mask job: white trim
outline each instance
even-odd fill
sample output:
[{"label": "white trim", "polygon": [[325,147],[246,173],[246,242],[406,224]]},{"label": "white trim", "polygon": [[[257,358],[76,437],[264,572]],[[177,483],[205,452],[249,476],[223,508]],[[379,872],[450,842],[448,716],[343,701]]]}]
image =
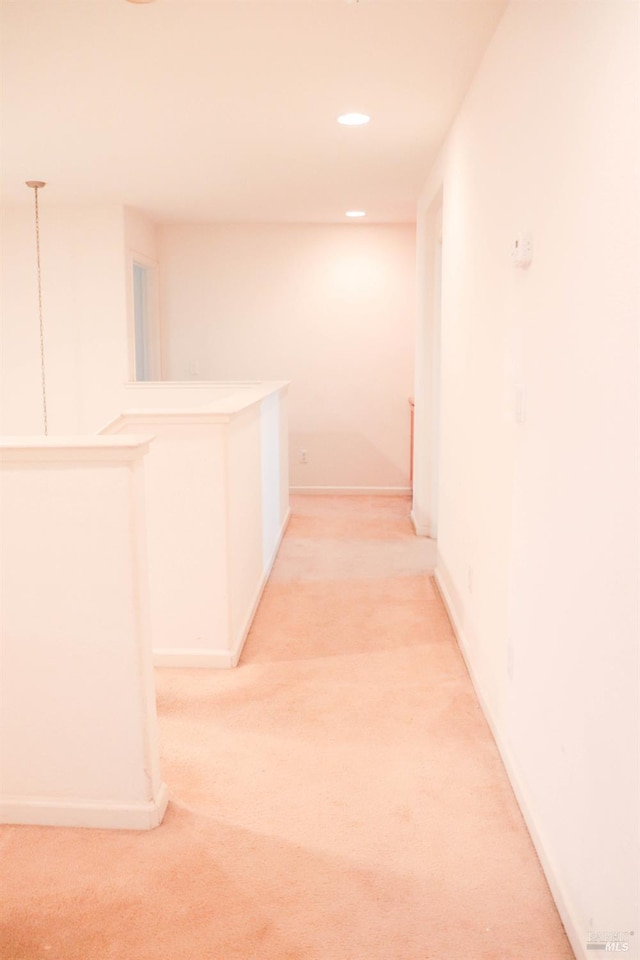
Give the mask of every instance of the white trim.
[{"label": "white trim", "polygon": [[538,823],[531,797],[512,752],[500,730],[498,721],[484,695],[472,658],[464,631],[457,615],[449,592],[445,584],[445,579],[451,579],[439,556],[438,565],[434,573],[435,581],[449,617],[479,703],[491,731],[516,798],[537,853],[560,917],[577,960],[589,960],[581,925],[578,920],[578,913],[562,880],[553,855]]},{"label": "white trim", "polygon": [[[129,380],[124,383],[124,387],[128,389],[143,390],[162,388],[179,389],[183,389],[219,387],[250,387],[261,386],[272,381],[229,381],[177,380],[133,381]],[[289,384],[291,381],[274,381],[273,384]]]},{"label": "white trim", "polygon": [[412,508],[410,514],[410,518],[416,535],[422,537],[431,537],[431,532],[429,521],[417,521],[415,510]]},{"label": "white trim", "polygon": [[155,425],[168,423],[172,424],[229,423],[234,417],[238,411],[230,412],[217,412],[209,411],[204,406],[191,409],[161,408],[135,409],[127,409],[103,427],[101,433],[109,434],[118,432],[118,430],[132,422]]},{"label": "white trim", "polygon": [[179,667],[227,669],[237,666],[247,637],[291,516],[291,511],[289,507],[281,527],[270,561],[264,569],[262,577],[258,585],[253,601],[245,618],[243,626],[231,650],[184,649],[161,648],[154,651],[153,656],[154,667]]},{"label": "white trim", "polygon": [[0,463],[54,462],[115,462],[137,460],[146,454],[150,443],[153,439],[153,435],[99,436],[77,435],[79,436],[31,437],[13,437],[0,439]]},{"label": "white trim", "polygon": [[290,494],[316,495],[365,495],[398,496],[410,496],[412,492],[411,487],[388,487],[366,486],[361,487],[349,486],[294,486],[290,487]]},{"label": "white trim", "polygon": [[165,783],[161,783],[156,799],[148,802],[116,803],[48,798],[38,799],[10,796],[3,799],[0,805],[0,822],[7,824],[36,825],[68,827],[86,827],[108,829],[150,830],[159,826],[163,819],[168,803],[168,791]]},{"label": "white trim", "polygon": [[155,257],[149,256],[149,255],[138,251],[132,247],[128,247],[128,252],[133,263],[136,262],[143,266],[150,267],[159,267],[159,260]]},{"label": "white trim", "polygon": [[[229,388],[252,393],[256,391],[261,394],[261,399],[274,393],[287,393],[291,381],[285,380],[235,381],[162,380],[146,381],[126,380],[123,384],[124,389],[130,392],[156,390],[180,390],[205,391],[209,389]],[[211,405],[223,398],[214,396],[204,400],[204,404],[196,404],[195,406]],[[226,397],[230,394],[226,393],[222,397]]]},{"label": "white trim", "polygon": [[202,648],[185,649],[177,648],[159,648],[153,650],[153,666],[158,667],[212,668],[229,668],[233,666],[231,651],[222,649],[210,650]]},{"label": "white trim", "polygon": [[[189,424],[194,423],[217,424],[226,424],[255,407],[268,397],[276,394],[280,396],[287,394],[289,381],[265,381],[250,389],[241,384],[237,391],[218,397],[210,397],[201,402],[194,401],[193,406],[186,408],[157,407],[127,408],[100,428],[99,435],[117,435],[128,423],[155,424]],[[127,388],[152,387],[163,388],[176,385],[171,382],[140,382],[135,384],[125,384]],[[197,387],[203,385],[188,381],[184,386]]]}]

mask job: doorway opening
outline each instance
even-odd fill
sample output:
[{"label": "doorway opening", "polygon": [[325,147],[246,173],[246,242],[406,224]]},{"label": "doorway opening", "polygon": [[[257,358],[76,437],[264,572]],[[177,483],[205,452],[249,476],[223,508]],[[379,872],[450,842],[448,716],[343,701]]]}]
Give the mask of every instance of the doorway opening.
[{"label": "doorway opening", "polygon": [[417,534],[437,539],[438,530],[440,418],[441,309],[443,254],[442,227],[443,192],[440,188],[427,207],[422,210],[418,222],[418,332],[416,345],[415,418],[412,521]]},{"label": "doorway opening", "polygon": [[138,381],[156,381],[162,379],[160,332],[158,301],[158,265],[133,258],[132,265],[133,320],[133,380]]}]

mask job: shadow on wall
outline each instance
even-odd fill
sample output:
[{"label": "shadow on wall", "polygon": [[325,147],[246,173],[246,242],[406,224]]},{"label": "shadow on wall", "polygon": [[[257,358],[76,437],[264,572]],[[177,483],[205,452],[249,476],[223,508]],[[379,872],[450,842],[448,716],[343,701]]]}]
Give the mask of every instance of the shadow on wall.
[{"label": "shadow on wall", "polygon": [[390,459],[383,451],[362,434],[349,432],[313,433],[308,432],[300,433],[292,432],[289,438],[290,460],[290,482],[292,487],[399,488],[407,491],[409,487],[409,441],[406,445],[406,463],[399,464]]}]

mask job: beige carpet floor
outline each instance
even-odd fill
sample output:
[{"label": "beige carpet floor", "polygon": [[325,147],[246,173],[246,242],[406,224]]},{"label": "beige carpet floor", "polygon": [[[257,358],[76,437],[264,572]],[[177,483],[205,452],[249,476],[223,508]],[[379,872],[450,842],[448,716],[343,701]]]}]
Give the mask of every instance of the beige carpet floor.
[{"label": "beige carpet floor", "polygon": [[404,498],[300,497],[238,668],[233,671],[159,670],[157,676],[163,771],[172,798],[163,826],[148,833],[21,827],[2,827],[2,923],[1,960],[414,960],[568,960],[573,956],[493,741],[477,703],[443,607],[429,572],[434,560],[433,544],[413,537]]}]

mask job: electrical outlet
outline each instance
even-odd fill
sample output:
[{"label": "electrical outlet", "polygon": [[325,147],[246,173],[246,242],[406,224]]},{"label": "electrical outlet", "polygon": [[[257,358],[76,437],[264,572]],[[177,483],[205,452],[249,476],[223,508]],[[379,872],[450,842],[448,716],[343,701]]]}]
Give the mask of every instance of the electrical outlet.
[{"label": "electrical outlet", "polygon": [[308,460],[307,449],[300,449],[299,451],[298,460],[300,464],[307,464]]},{"label": "electrical outlet", "polygon": [[528,234],[522,234],[513,241],[512,248],[512,262],[514,267],[525,268],[531,264],[533,252],[532,249],[532,237]]}]

